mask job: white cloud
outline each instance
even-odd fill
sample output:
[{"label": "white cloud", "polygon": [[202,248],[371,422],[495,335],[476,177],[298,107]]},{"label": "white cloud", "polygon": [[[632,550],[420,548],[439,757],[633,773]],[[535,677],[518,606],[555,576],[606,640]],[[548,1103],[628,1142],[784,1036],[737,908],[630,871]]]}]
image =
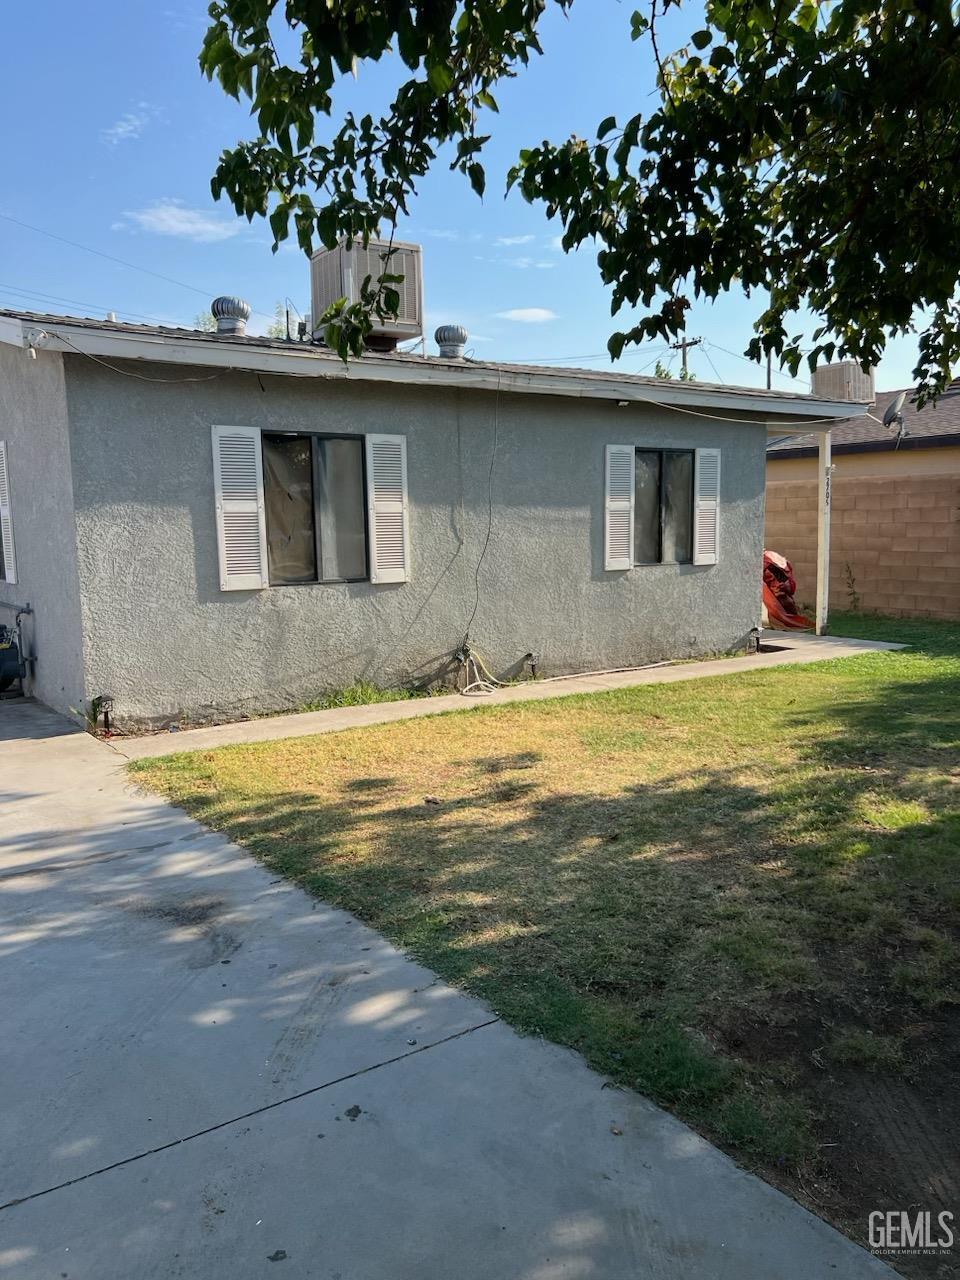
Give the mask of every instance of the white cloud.
[{"label": "white cloud", "polygon": [[115,146],[127,141],[139,139],[147,125],[160,114],[158,108],[147,102],[136,103],[136,108],[123,114],[112,124],[101,131],[101,140],[108,145]]},{"label": "white cloud", "polygon": [[403,238],[416,242],[421,239],[432,239],[454,243],[461,242],[478,243],[483,239],[479,232],[464,232],[458,229],[421,227],[404,231]]},{"label": "white cloud", "polygon": [[189,208],[180,200],[163,198],[139,210],[124,212],[122,222],[113,224],[113,229],[135,229],[154,234],[191,240],[196,243],[213,243],[227,240],[246,230],[246,224],[237,218],[231,219],[223,218],[210,211]]},{"label": "white cloud", "polygon": [[529,307],[527,308],[516,308],[496,313],[498,318],[526,324],[536,324],[551,321],[558,318],[557,314],[550,309],[537,307]]},{"label": "white cloud", "polygon": [[510,247],[528,244],[533,242],[536,237],[532,234],[522,234],[518,235],[497,237],[494,243],[498,246]]},{"label": "white cloud", "polygon": [[556,251],[563,252],[562,235],[557,234],[548,238],[548,247]]},{"label": "white cloud", "polygon": [[474,260],[510,268],[524,270],[533,268],[545,270],[552,269],[556,266],[556,262],[551,260],[543,260],[524,255],[515,257],[496,256],[492,257],[476,254]]}]

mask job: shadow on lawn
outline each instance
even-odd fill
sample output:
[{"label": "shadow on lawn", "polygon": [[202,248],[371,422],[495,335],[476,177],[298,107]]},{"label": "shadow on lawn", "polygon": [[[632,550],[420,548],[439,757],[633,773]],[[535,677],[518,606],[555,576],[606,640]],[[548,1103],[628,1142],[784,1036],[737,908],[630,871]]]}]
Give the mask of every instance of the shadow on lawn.
[{"label": "shadow on lawn", "polygon": [[[617,794],[557,793],[551,763],[534,752],[493,754],[496,719],[478,722],[477,757],[462,761],[463,793],[411,801],[399,782],[380,776],[352,779],[337,800],[287,791],[255,804],[241,792],[231,804],[210,772],[212,791],[188,799],[189,811],[241,841],[272,867],[381,929],[446,978],[490,1000],[514,1025],[578,1048],[595,1067],[674,1108],[737,1152],[752,1154],[770,1170],[817,1169],[833,1189],[807,1201],[841,1222],[878,1205],[948,1204],[960,1187],[955,1138],[960,1129],[957,1008],[960,706],[956,679],[943,670],[927,675],[887,682],[879,666],[875,695],[788,712],[787,731],[799,733],[799,764],[776,764],[770,746],[758,745],[757,760],[626,784]],[[863,1106],[865,1065],[830,1062],[830,1043],[852,1030],[867,1037],[895,1036],[911,1079],[886,1078],[887,1098],[913,1115],[929,1089],[938,1109],[916,1122],[918,1145],[902,1158],[888,1143],[889,1116]],[[817,1150],[816,1138],[842,1130],[843,1151]],[[633,748],[609,754],[622,768]]]},{"label": "shadow on lawn", "polygon": [[[949,966],[958,901],[956,775],[960,714],[950,677],[878,685],[879,698],[797,713],[805,766],[768,769],[758,785],[754,767],[717,768],[630,785],[616,795],[542,793],[538,754],[482,755],[464,763],[464,794],[438,803],[391,803],[391,778],[355,778],[344,789],[342,802],[287,791],[256,806],[243,796],[230,808],[218,792],[190,801],[193,814],[225,828],[278,870],[381,927],[435,967],[503,1005],[524,1026],[546,1030],[539,1008],[549,985],[577,997],[602,990],[627,1000],[631,1017],[646,1018],[665,1004],[682,1021],[701,1008],[703,991],[750,1006],[836,984],[861,1016],[882,1017],[886,987],[910,981],[896,966],[914,962],[928,973],[916,993],[926,1005],[956,993]],[[656,1093],[673,1101],[687,1086],[665,1093],[662,1081]],[[354,857],[354,840],[362,842],[367,856]],[[580,1041],[571,1026],[562,1039]]]}]

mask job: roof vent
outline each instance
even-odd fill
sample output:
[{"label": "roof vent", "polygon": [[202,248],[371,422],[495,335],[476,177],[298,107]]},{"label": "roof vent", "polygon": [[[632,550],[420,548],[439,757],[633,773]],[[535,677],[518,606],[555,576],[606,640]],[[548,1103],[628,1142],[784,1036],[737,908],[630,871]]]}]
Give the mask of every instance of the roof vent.
[{"label": "roof vent", "polygon": [[453,324],[439,326],[435,332],[435,340],[438,346],[440,356],[444,358],[457,359],[463,359],[469,332],[462,326]]},{"label": "roof vent", "polygon": [[871,368],[868,373],[864,373],[858,362],[849,360],[819,366],[813,371],[812,394],[819,398],[831,400],[873,404],[876,400],[875,385],[875,370]]},{"label": "roof vent", "polygon": [[211,312],[217,322],[217,334],[225,336],[244,336],[246,328],[246,324],[251,314],[251,309],[248,303],[238,297],[230,296],[220,296],[211,303]]}]

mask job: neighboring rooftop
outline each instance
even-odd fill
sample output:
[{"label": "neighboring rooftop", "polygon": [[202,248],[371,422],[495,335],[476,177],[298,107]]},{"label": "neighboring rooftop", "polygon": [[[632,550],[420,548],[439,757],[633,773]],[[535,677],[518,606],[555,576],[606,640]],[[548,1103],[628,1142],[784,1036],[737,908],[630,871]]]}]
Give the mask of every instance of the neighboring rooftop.
[{"label": "neighboring rooftop", "polygon": [[[692,381],[667,380],[615,371],[494,362],[420,355],[409,352],[370,352],[346,365],[335,352],[314,343],[91,318],[0,309],[0,341],[45,350],[163,363],[203,365],[275,373],[377,381],[466,386],[487,389],[659,404],[683,412],[685,404],[717,410],[732,409],[772,418],[794,418],[797,426],[830,423],[862,412],[861,404],[819,399],[797,393]],[[779,425],[779,433],[793,422]]]},{"label": "neighboring rooftop", "polygon": [[[832,452],[842,454],[953,446],[960,447],[960,379],[954,379],[938,400],[919,409],[912,399],[913,389],[895,390],[878,393],[876,403],[867,413],[836,425],[831,430]],[[768,455],[780,459],[801,458],[815,454],[818,447],[817,436],[803,435],[780,441],[772,441],[767,448]],[[898,441],[897,427],[885,427],[882,422],[885,412],[901,393],[907,395],[901,410],[904,430]]]}]

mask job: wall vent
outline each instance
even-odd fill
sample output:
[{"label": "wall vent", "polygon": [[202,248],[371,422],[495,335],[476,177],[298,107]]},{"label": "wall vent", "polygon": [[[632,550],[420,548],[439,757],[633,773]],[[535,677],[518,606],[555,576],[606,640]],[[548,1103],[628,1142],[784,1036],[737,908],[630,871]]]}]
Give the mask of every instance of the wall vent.
[{"label": "wall vent", "polygon": [[[331,250],[321,250],[313,254],[311,260],[312,314],[316,337],[323,334],[320,318],[331,304],[344,297],[351,303],[358,301],[364,279],[369,275],[374,280],[384,273],[404,276],[402,283],[396,286],[401,297],[397,320],[375,321],[368,344],[375,349],[393,349],[399,341],[422,337],[423,331],[422,248],[416,244],[371,239],[365,248],[358,240],[350,249],[342,244]],[[384,256],[390,251],[389,265]]]},{"label": "wall vent", "polygon": [[865,373],[856,361],[848,360],[819,366],[814,370],[812,382],[812,394],[819,398],[838,401],[847,401],[872,404],[876,402],[875,383],[875,369]]}]

